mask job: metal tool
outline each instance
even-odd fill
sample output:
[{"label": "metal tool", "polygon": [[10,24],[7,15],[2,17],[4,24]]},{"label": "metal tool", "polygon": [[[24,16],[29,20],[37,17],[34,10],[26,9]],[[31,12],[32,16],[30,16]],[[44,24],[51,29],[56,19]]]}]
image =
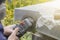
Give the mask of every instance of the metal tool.
[{"label": "metal tool", "polygon": [[[60,8],[60,2],[58,1],[47,2],[47,3],[37,4],[37,5],[26,6],[26,7],[16,8],[14,12],[15,13],[14,16],[15,16],[15,20],[23,20],[24,18],[26,18],[26,17],[32,17],[33,20],[36,23],[32,25],[35,25],[34,27],[36,27],[36,30],[38,34],[37,35],[39,34],[39,36],[41,36],[40,38],[42,38],[43,39],[44,38],[44,40],[50,40],[51,39],[51,40],[60,40],[60,25],[56,23],[56,20],[54,20],[54,13],[56,13],[56,11],[60,10],[59,8]],[[50,19],[53,20],[56,24],[54,24],[54,27],[52,29],[50,29],[51,26],[50,25],[47,27],[46,25],[44,25],[40,27],[40,25],[41,23],[39,23],[41,20],[38,21],[38,23],[37,20],[42,16],[46,17],[47,19]],[[36,38],[36,40],[38,40],[38,38],[35,37],[33,37],[34,39],[33,40]],[[53,23],[52,21],[51,22]],[[58,4],[59,4],[59,5]],[[57,13],[58,13],[58,12]],[[46,22],[46,21],[45,21]],[[36,22],[37,22],[37,23]],[[51,23],[50,23],[51,24]],[[37,24],[37,25],[36,25]],[[33,27],[33,26],[32,26]],[[34,28],[33,28],[34,29]],[[35,35],[36,36],[36,35]],[[41,35],[42,35],[42,36]]]}]

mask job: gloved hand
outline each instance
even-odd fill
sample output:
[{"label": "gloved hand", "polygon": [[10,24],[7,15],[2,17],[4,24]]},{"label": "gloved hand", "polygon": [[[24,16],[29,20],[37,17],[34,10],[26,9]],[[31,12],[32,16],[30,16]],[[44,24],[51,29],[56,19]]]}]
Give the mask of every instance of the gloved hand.
[{"label": "gloved hand", "polygon": [[4,35],[7,36],[8,36],[14,31],[12,27],[13,27],[17,26],[14,24],[12,25],[11,25],[4,27]]},{"label": "gloved hand", "polygon": [[16,36],[17,32],[18,34],[19,28],[15,28],[15,29],[12,33],[8,38],[8,40],[18,40],[20,39]]}]

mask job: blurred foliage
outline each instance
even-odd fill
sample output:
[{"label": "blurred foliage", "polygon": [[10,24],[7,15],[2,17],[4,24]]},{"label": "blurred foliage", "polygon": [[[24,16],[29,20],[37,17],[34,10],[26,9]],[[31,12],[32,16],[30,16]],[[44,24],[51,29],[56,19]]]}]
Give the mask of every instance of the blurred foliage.
[{"label": "blurred foliage", "polygon": [[[29,5],[36,4],[48,1],[50,0],[6,0],[6,16],[3,21],[3,23],[5,26],[10,25],[16,23],[16,21],[14,21],[14,8],[22,7],[25,6]],[[27,35],[30,35],[28,33],[24,35],[25,36],[20,39],[23,40],[31,40],[31,36],[27,37]]]}]

